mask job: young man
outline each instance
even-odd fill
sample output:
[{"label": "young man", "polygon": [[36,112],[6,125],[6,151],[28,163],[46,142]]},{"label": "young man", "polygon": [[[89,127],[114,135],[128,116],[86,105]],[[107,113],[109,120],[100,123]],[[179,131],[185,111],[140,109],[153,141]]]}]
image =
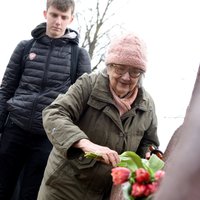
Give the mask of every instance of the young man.
[{"label": "young man", "polygon": [[[31,32],[34,39],[27,56],[24,57],[24,52],[28,41],[21,41],[15,49],[7,66],[2,82],[0,90],[0,131],[2,135],[0,143],[0,199],[5,200],[9,200],[12,195],[20,173],[23,168],[23,175],[21,178],[21,189],[19,199],[29,199],[36,200],[38,191],[49,154],[52,148],[52,146],[46,135],[42,125],[42,110],[48,105],[57,97],[59,93],[65,93],[68,89],[72,82],[71,78],[72,60],[74,55],[72,51],[74,45],[78,45],[78,33],[68,28],[68,26],[73,20],[73,16],[75,4],[73,0],[47,0],[47,8],[44,14],[46,22],[39,25]],[[90,59],[86,50],[79,48],[77,59],[76,79],[84,73],[91,73],[91,68]]]}]

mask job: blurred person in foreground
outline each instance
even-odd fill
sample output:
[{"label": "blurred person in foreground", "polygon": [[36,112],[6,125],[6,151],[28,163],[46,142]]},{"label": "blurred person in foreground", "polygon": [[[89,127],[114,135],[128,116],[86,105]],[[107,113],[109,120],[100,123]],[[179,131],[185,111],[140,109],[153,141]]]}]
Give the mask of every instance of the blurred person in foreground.
[{"label": "blurred person in foreground", "polygon": [[165,168],[166,174],[158,190],[155,194],[153,200],[184,200],[182,199],[191,200],[200,200],[200,160],[199,162],[200,147],[199,143],[200,139],[200,125],[199,121],[200,117],[200,110],[199,106],[200,98],[200,67],[199,67],[192,93],[191,99],[187,108],[183,123],[174,133],[171,138],[168,144],[167,149],[166,170]]},{"label": "blurred person in foreground", "polygon": [[[112,186],[111,169],[119,163],[119,155],[125,151],[132,151],[136,152],[144,158],[150,144],[158,148],[159,144],[157,133],[157,121],[154,104],[152,99],[142,86],[142,78],[147,69],[146,52],[146,48],[144,42],[132,33],[128,33],[112,41],[108,49],[105,61],[106,67],[104,71],[98,73],[86,74],[79,78],[75,84],[71,86],[66,94],[59,95],[57,99],[43,111],[43,124],[49,139],[54,146],[50,154],[38,196],[38,200],[75,200],[79,199],[96,200],[107,200],[110,196]],[[98,160],[84,157],[84,152],[93,152],[102,156],[102,159]]]},{"label": "blurred person in foreground", "polygon": [[[52,147],[45,133],[42,123],[42,110],[48,105],[61,93],[65,93],[71,84],[70,74],[72,54],[72,45],[78,45],[78,35],[76,31],[68,28],[73,20],[74,6],[74,0],[47,0],[47,9],[43,12],[46,22],[39,25],[32,31],[32,35],[34,42],[24,62],[24,66],[22,66],[23,55],[25,47],[29,41],[21,41],[15,49],[11,57],[6,69],[0,89],[0,130],[2,134],[0,145],[0,200],[10,200],[20,174],[23,168],[22,176],[20,178],[20,186],[19,197],[16,197],[17,193],[15,193],[15,198],[21,200],[36,200],[38,191],[40,186],[47,160]],[[86,72],[91,72],[90,58],[86,50],[80,48],[77,63],[76,79]]]}]

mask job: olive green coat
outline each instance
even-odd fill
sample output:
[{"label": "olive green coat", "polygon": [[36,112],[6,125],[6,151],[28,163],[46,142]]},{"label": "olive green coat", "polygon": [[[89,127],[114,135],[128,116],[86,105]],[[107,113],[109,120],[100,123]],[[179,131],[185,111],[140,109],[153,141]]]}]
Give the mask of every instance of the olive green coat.
[{"label": "olive green coat", "polygon": [[72,147],[74,143],[83,138],[88,138],[93,142],[103,146],[107,146],[120,154],[125,151],[133,151],[144,157],[149,145],[159,146],[157,135],[157,120],[155,112],[154,104],[151,98],[143,88],[139,89],[138,95],[132,107],[132,109],[120,117],[117,107],[116,107],[109,89],[108,78],[106,75],[93,73],[89,75],[85,74],[70,88],[66,94],[60,96],[49,106],[43,112],[43,124],[49,139],[52,143],[54,147],[50,155],[39,194],[38,200],[104,200],[109,199],[110,192],[112,184],[111,173],[111,167],[98,161],[85,158],[80,150]]}]

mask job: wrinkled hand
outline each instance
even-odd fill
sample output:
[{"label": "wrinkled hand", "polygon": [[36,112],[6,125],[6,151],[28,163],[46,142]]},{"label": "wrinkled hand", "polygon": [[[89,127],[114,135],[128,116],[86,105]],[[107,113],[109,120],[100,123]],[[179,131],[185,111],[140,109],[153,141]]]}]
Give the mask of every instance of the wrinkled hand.
[{"label": "wrinkled hand", "polygon": [[147,152],[145,155],[145,159],[149,160],[151,155],[151,152]]},{"label": "wrinkled hand", "polygon": [[[149,147],[150,152],[150,156],[153,154],[154,154],[160,158],[162,161],[163,159],[163,155],[164,155],[162,151],[161,151],[157,148],[152,145]],[[147,155],[146,154],[146,156],[147,156]],[[149,157],[149,158],[150,158],[151,157]]]},{"label": "wrinkled hand", "polygon": [[86,139],[81,139],[81,140],[74,144],[74,148],[75,147],[82,149],[85,153],[90,152],[92,152],[98,155],[101,155],[101,158],[98,160],[100,161],[107,164],[112,165],[114,168],[120,161],[120,160],[119,156],[117,152],[107,147],[98,145]]}]

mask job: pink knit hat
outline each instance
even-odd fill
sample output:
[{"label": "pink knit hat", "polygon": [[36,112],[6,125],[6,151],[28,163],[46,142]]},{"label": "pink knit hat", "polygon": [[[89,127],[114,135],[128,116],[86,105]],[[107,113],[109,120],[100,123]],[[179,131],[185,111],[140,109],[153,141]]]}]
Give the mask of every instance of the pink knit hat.
[{"label": "pink knit hat", "polygon": [[124,35],[121,37],[117,38],[111,42],[108,48],[107,54],[105,60],[106,65],[112,63],[117,64],[134,66],[135,67],[144,70],[142,71],[146,71],[146,65],[147,61],[146,54],[146,47],[145,43],[134,34],[133,33],[129,33],[125,35]]}]

